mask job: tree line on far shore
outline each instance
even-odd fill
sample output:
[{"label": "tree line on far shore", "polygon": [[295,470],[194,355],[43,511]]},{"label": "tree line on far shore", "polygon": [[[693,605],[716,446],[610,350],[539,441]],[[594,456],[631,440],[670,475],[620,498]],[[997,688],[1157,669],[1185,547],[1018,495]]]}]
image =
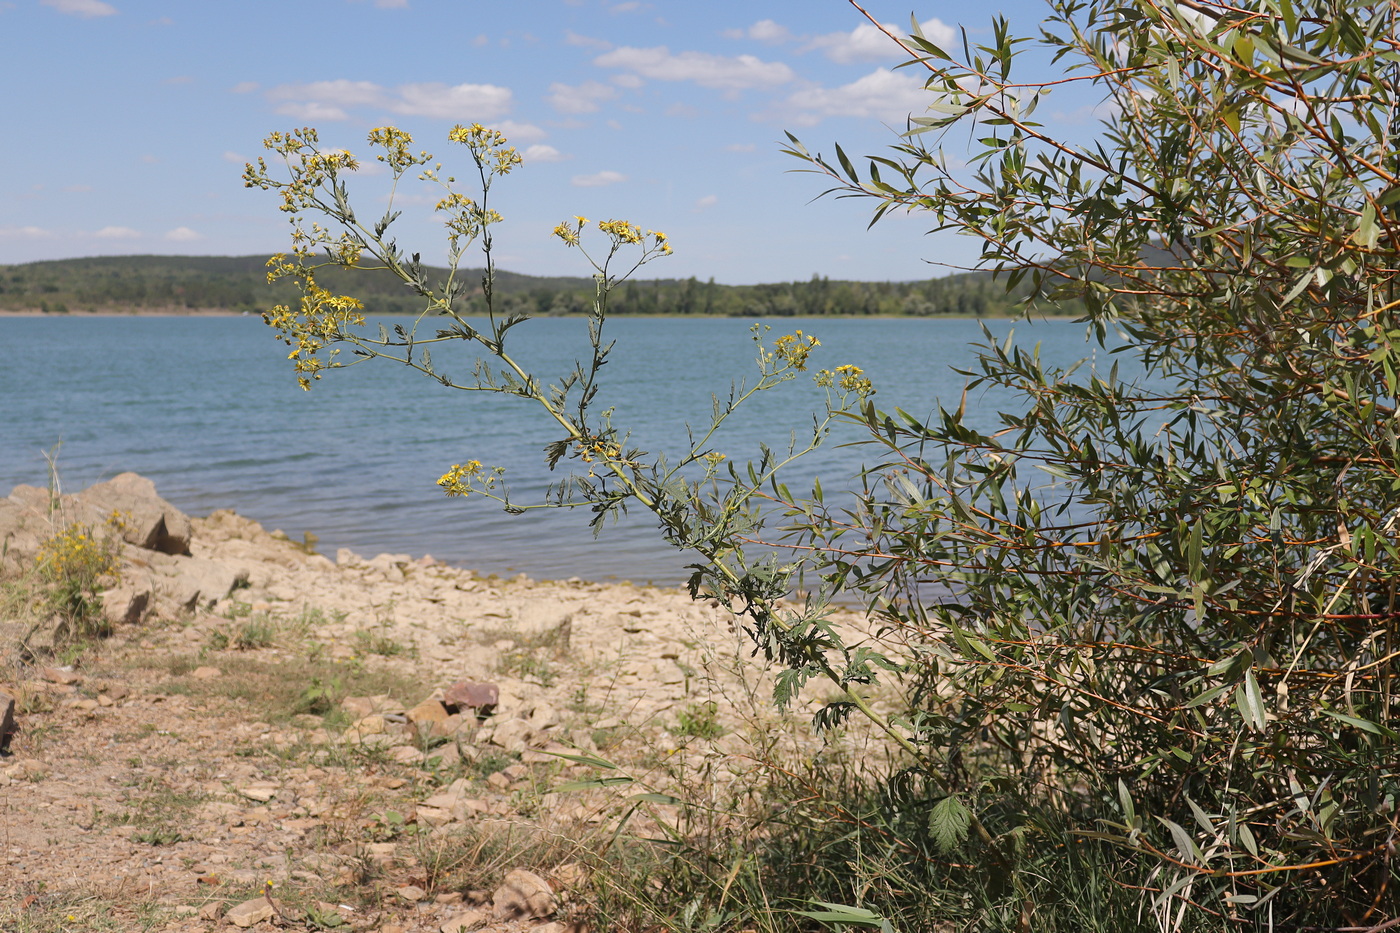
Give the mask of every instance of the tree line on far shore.
[{"label": "tree line on far shore", "polygon": [[[37,310],[45,313],[198,310],[257,312],[296,300],[296,292],[284,283],[267,284],[265,257],[111,256],[0,266],[0,311]],[[911,282],[871,282],[836,280],[814,275],[809,281],[735,286],[690,278],[627,281],[611,296],[610,311],[615,314],[702,315],[749,317],[820,316],[828,315],[1005,317],[1015,314],[1027,294],[1024,287],[1011,290],[989,273],[970,272]],[[539,277],[500,271],[496,272],[497,309],[537,316],[587,313],[594,299],[594,283],[584,277]],[[352,285],[338,269],[327,269],[321,283],[333,290],[346,289],[363,300],[369,313],[412,314],[422,310],[422,301],[389,276],[358,276]],[[467,313],[485,311],[479,285],[481,270],[467,270],[463,273],[478,289],[467,301]],[[1047,312],[1078,313],[1081,308],[1062,305]],[[446,274],[446,270],[427,269],[430,280]]]}]

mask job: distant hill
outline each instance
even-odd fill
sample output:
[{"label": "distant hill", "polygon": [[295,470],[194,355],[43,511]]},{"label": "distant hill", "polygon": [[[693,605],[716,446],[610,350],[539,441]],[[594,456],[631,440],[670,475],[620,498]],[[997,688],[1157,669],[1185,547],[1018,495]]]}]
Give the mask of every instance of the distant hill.
[{"label": "distant hill", "polygon": [[[276,304],[296,302],[296,291],[283,282],[273,287],[266,282],[266,255],[238,257],[144,256],[98,257],[0,266],[0,310],[38,310],[47,313],[95,312],[138,313],[215,310],[258,313]],[[1010,295],[990,273],[963,273],[935,279],[898,283],[845,281],[816,277],[808,281],[732,287],[691,279],[640,280],[626,283],[613,294],[610,310],[616,314],[697,314],[753,317],[822,315],[1007,316],[1025,290]],[[494,282],[500,309],[544,316],[585,313],[595,293],[592,279],[579,277],[541,277],[498,271]],[[325,287],[361,298],[371,314],[418,313],[423,303],[393,276],[326,270],[320,278]],[[482,270],[459,270],[459,279],[475,283],[480,281]],[[463,308],[468,314],[483,309],[479,292]],[[446,277],[446,269],[429,268],[429,279]]]}]

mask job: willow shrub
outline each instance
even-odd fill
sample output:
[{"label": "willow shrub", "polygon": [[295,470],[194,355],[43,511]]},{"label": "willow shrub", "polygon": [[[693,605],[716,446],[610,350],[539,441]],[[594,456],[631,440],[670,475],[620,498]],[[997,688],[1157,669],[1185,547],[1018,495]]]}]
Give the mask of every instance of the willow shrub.
[{"label": "willow shrub", "polygon": [[[432,280],[388,238],[394,207],[375,223],[356,218],[342,177],[358,164],[306,130],[270,137],[286,175],[250,165],[248,184],[278,191],[293,222],[294,250],[271,267],[301,285],[302,305],[266,315],[288,342],[304,386],[338,364],[335,345],[411,365],[450,388],[518,396],[560,427],[546,462],[564,475],[547,503],[514,502],[501,475],[475,460],[452,467],[440,481],[449,494],[485,493],[514,509],[582,504],[596,514],[637,506],[655,514],[664,537],[700,556],[692,591],[721,597],[746,616],[759,650],[780,667],[779,702],[816,677],[838,688],[818,725],[867,716],[904,755],[871,813],[850,814],[885,857],[996,900],[979,924],[1031,929],[1047,897],[1047,865],[1097,873],[1105,882],[1070,885],[1136,897],[1140,920],[1167,928],[1381,929],[1400,909],[1394,851],[1400,790],[1395,709],[1400,458],[1396,434],[1400,161],[1395,148],[1400,46],[1394,5],[1267,0],[1251,5],[1055,0],[1038,38],[1018,37],[999,19],[987,44],[949,53],[916,34],[899,41],[926,76],[930,107],[887,158],[824,160],[793,139],[790,150],[842,194],[876,199],[876,216],[906,208],[983,242],[980,266],[1033,286],[1035,300],[1083,300],[1091,334],[1121,333],[1134,373],[1051,370],[1011,343],[982,346],[969,389],[997,384],[1022,399],[990,434],[969,426],[960,407],[926,419],[876,407],[869,384],[853,366],[820,372],[832,409],[803,443],[735,469],[712,445],[713,433],[745,398],[804,370],[816,341],[799,333],[760,347],[755,383],[716,404],[715,424],[670,460],[635,450],[597,406],[609,293],[627,272],[670,251],[665,237],[616,220],[590,228],[581,217],[555,228],[565,246],[587,250],[597,274],[590,357],[552,383],[518,365],[509,352],[520,318],[491,315],[484,328],[461,315],[474,292],[492,308],[490,184],[520,161],[499,135],[477,126],[452,131],[469,152],[478,193],[467,198],[397,129],[370,134],[396,181],[408,172],[442,184],[453,271],[469,244],[486,248],[484,281]],[[869,430],[868,467],[855,504],[794,496],[776,479],[783,462],[822,439],[831,418],[857,419]],[[314,273],[322,265],[388,270],[424,300],[411,325],[370,333],[355,299],[321,290]],[[1107,98],[1110,117],[1089,145],[1058,138],[1035,120],[1049,85],[1079,84]],[[864,598],[884,635],[851,645],[826,620],[825,599]],[[863,884],[850,893],[875,912],[813,911],[832,923],[899,911],[897,885]],[[881,680],[902,688],[902,713],[883,716],[870,699]],[[1022,55],[1036,48],[1061,71],[1022,77]],[[964,141],[975,148],[962,169],[929,140]],[[797,609],[781,600],[801,582],[821,594]],[[444,354],[467,346],[481,357],[464,369]],[[950,898],[948,910],[971,918],[977,898]],[[797,547],[802,560],[782,561],[764,543]]]},{"label": "willow shrub", "polygon": [[[1025,400],[990,433],[975,431],[953,410],[927,420],[865,406],[860,413],[879,458],[854,524],[832,511],[799,516],[794,533],[820,555],[820,572],[833,588],[864,593],[889,627],[922,648],[910,676],[910,731],[932,773],[984,818],[993,840],[1027,829],[1030,810],[1061,812],[1083,837],[1117,845],[1166,926],[1378,929],[1400,911],[1395,856],[1400,759],[1395,717],[1400,466],[1397,436],[1400,222],[1400,41],[1395,4],[1270,0],[1254,3],[1055,0],[1038,39],[1020,39],[999,19],[987,45],[949,52],[916,34],[900,41],[925,77],[931,105],[892,154],[857,168],[840,150],[832,161],[791,146],[841,194],[875,198],[877,214],[906,207],[981,241],[981,266],[1032,284],[1040,299],[1082,298],[1093,334],[1120,329],[1144,379],[1046,370],[1031,353],[988,343],[969,387],[1004,385]],[[1090,145],[1054,136],[1035,117],[1050,83],[1085,85],[1111,114]],[[951,168],[931,140],[965,140],[974,126],[970,169]],[[1029,50],[1064,70],[1025,76],[1020,65]]]}]

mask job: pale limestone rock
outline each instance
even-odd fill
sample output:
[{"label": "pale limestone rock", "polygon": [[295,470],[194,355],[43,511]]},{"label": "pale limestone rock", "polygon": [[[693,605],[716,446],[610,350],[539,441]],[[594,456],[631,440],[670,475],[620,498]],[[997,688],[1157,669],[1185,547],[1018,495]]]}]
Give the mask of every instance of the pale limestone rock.
[{"label": "pale limestone rock", "polygon": [[69,667],[56,668],[51,666],[40,669],[40,676],[48,682],[67,686],[77,684],[82,681],[82,676]]},{"label": "pale limestone rock", "polygon": [[370,715],[375,711],[375,697],[347,696],[341,702],[341,708],[348,715],[358,720]]},{"label": "pale limestone rock", "polygon": [[349,727],[362,735],[373,735],[387,733],[388,723],[384,716],[376,714],[372,714],[356,721]]},{"label": "pale limestone rock", "polygon": [[120,585],[101,593],[103,619],[112,624],[136,624],[141,621],[151,603],[152,594],[149,588],[141,586]]},{"label": "pale limestone rock", "polygon": [[261,781],[238,786],[236,790],[242,797],[261,802],[268,802],[276,796],[281,786],[273,782]]},{"label": "pale limestone rock", "polygon": [[238,587],[248,584],[250,572],[244,562],[224,559],[188,557],[178,559],[157,569],[163,570],[168,579],[158,581],[160,587],[172,602],[182,610],[189,611],[202,607],[208,608],[218,601],[225,598]]},{"label": "pale limestone rock", "polygon": [[535,706],[529,720],[532,730],[542,731],[558,725],[562,719],[557,709],[546,703],[540,703]]},{"label": "pale limestone rock", "polygon": [[224,918],[231,923],[242,928],[246,928],[274,917],[276,913],[273,906],[266,897],[260,896],[230,908]]},{"label": "pale limestone rock", "polygon": [[523,752],[529,747],[534,731],[529,723],[524,720],[516,719],[503,722],[496,726],[492,733],[491,743],[513,752]]},{"label": "pale limestone rock", "polygon": [[428,699],[409,710],[406,714],[409,721],[415,723],[441,723],[446,721],[449,715],[447,710],[441,702],[435,699]]},{"label": "pale limestone rock", "polygon": [[415,807],[415,818],[418,824],[437,827],[442,826],[454,821],[454,816],[452,810],[422,805]]},{"label": "pale limestone rock", "polygon": [[486,924],[489,918],[485,911],[473,908],[459,912],[451,916],[439,927],[440,933],[470,933],[479,929]]},{"label": "pale limestone rock", "polygon": [[[79,522],[96,528],[115,527],[125,542],[139,548],[169,554],[189,555],[192,530],[190,518],[158,496],[153,481],[134,473],[125,472],[106,482],[97,484],[73,496],[62,496],[63,509],[69,522]],[[116,523],[108,525],[114,517]]]},{"label": "pale limestone rock", "polygon": [[558,903],[548,882],[536,874],[524,869],[515,869],[507,874],[503,882],[492,895],[492,907],[495,918],[505,920],[519,920],[542,919],[549,917],[558,909]]}]

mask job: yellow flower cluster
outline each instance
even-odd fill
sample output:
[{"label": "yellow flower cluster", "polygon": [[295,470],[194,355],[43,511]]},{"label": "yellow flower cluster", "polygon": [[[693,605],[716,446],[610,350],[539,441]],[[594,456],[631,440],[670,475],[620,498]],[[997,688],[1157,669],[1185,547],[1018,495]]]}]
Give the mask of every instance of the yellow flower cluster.
[{"label": "yellow flower cluster", "polygon": [[794,334],[786,335],[779,337],[775,344],[774,352],[776,356],[798,371],[805,371],[808,358],[813,349],[820,345],[820,341],[813,335],[805,335],[802,330],[797,330]]},{"label": "yellow flower cluster", "polygon": [[351,153],[346,150],[318,150],[307,154],[302,159],[302,170],[309,173],[315,173],[318,177],[340,171],[358,171],[359,163]]},{"label": "yellow flower cluster", "polygon": [[449,132],[448,137],[450,141],[464,144],[471,150],[474,160],[484,169],[494,174],[505,175],[524,160],[513,147],[507,146],[507,138],[498,131],[486,128],[481,123],[474,123],[468,127],[457,125]]},{"label": "yellow flower cluster", "polygon": [[118,567],[116,549],[110,541],[99,539],[88,526],[74,525],[51,537],[40,546],[37,556],[37,564],[44,577],[52,583],[74,584],[80,587],[91,587],[99,577],[116,574]]},{"label": "yellow flower cluster", "polygon": [[439,201],[434,210],[451,213],[445,222],[449,232],[449,237],[454,251],[462,249],[462,239],[469,243],[476,238],[487,225],[500,222],[504,219],[497,211],[483,208],[468,196],[454,192]]},{"label": "yellow flower cluster", "polygon": [[[338,338],[347,326],[364,326],[363,303],[353,296],[336,295],[315,282],[313,267],[288,260],[285,254],[276,254],[267,262],[269,283],[288,276],[297,279],[302,295],[297,313],[284,304],[275,306],[262,314],[264,322],[275,329],[284,343],[293,348],[287,357],[294,361],[299,386],[309,390],[311,381],[319,379],[322,370],[339,365],[333,361],[337,351],[333,351],[329,362],[316,355],[329,343]],[[342,250],[338,258],[339,263],[353,265],[359,258],[358,250]]]},{"label": "yellow flower cluster", "polygon": [[591,443],[579,442],[577,448],[580,458],[586,463],[592,463],[597,459],[616,459],[620,457],[622,452],[620,446],[614,443],[594,439]]},{"label": "yellow flower cluster", "polygon": [[560,238],[569,248],[579,245],[581,232],[588,222],[586,217],[576,215],[574,225],[566,221],[557,225],[553,231],[553,235]]},{"label": "yellow flower cluster", "polygon": [[618,243],[631,245],[641,243],[644,237],[640,228],[624,220],[609,220],[598,223],[599,229]]},{"label": "yellow flower cluster", "polygon": [[440,477],[437,483],[449,497],[465,497],[470,493],[472,481],[484,477],[481,461],[472,460],[465,464],[455,464],[444,474]]},{"label": "yellow flower cluster", "polygon": [[[670,255],[673,251],[665,234],[659,231],[648,231],[644,233],[640,227],[625,220],[608,220],[597,223],[598,229],[610,238],[614,250],[625,245],[643,245],[645,252],[645,257],[649,259],[654,255]],[[560,238],[569,247],[579,246],[582,229],[589,223],[586,217],[576,216],[573,223],[566,221],[559,224],[553,229],[553,235]]]},{"label": "yellow flower cluster", "polygon": [[863,375],[863,370],[858,366],[847,364],[836,367],[835,371],[822,369],[813,378],[819,386],[830,387],[834,385],[847,392],[853,392],[861,397],[865,397],[875,393],[875,389],[870,379]]},{"label": "yellow flower cluster", "polygon": [[405,171],[412,166],[425,164],[433,158],[428,152],[421,151],[415,156],[408,147],[413,143],[412,135],[393,126],[373,128],[368,136],[368,142],[385,150],[384,154],[376,157],[377,160],[390,166],[396,173]]}]

